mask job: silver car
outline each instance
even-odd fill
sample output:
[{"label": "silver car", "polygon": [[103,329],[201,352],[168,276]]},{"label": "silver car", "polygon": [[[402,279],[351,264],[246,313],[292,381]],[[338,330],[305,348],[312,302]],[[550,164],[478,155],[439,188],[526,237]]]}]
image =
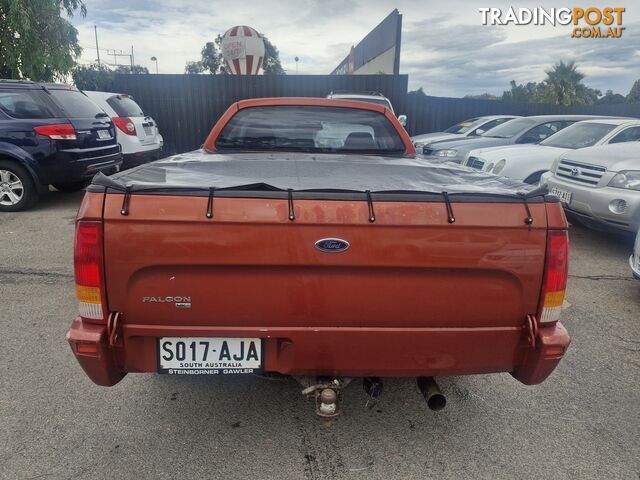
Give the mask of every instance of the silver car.
[{"label": "silver car", "polygon": [[635,240],[634,249],[632,254],[629,260],[632,271],[634,277],[640,280],[640,230],[639,230]]},{"label": "silver car", "polygon": [[425,134],[415,135],[411,139],[416,149],[420,149],[426,144],[433,144],[444,141],[477,136],[507,121],[520,117],[516,115],[492,115],[490,116],[481,116],[468,119],[454,125],[441,132],[433,132]]},{"label": "silver car", "polygon": [[571,151],[560,156],[554,163],[550,171],[543,175],[541,183],[546,183],[551,193],[559,198],[565,208],[567,216],[579,222],[591,227],[637,232],[640,227],[640,142],[630,142],[618,144],[598,146]]}]

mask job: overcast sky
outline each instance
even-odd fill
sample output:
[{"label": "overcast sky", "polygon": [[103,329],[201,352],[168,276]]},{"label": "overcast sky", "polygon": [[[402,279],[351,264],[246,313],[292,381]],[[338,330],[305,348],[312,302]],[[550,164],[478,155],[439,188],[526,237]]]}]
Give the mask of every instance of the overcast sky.
[{"label": "overcast sky", "polygon": [[[634,81],[640,77],[640,1],[590,2],[575,1],[564,3],[543,1],[539,3],[495,0],[491,2],[414,0],[390,2],[379,0],[179,0],[109,0],[85,0],[88,12],[86,18],[76,15],[71,21],[79,31],[80,44],[85,48],[80,61],[87,63],[95,61],[96,55],[93,25],[97,25],[100,48],[130,51],[133,44],[136,62],[156,71],[150,56],[158,57],[160,73],[183,73],[186,61],[199,59],[201,47],[234,25],[249,25],[267,36],[278,47],[283,66],[291,74],[295,73],[294,56],[300,57],[299,72],[307,74],[328,74],[348,53],[351,45],[355,45],[393,9],[398,8],[403,17],[401,72],[409,74],[410,89],[421,87],[430,95],[459,96],[488,92],[498,95],[508,88],[510,79],[522,82],[543,80],[544,70],[560,59],[576,61],[587,76],[585,83],[603,91],[611,89],[626,96]],[[478,7],[497,7],[507,9],[514,4],[521,6],[611,6],[626,7],[622,22],[626,28],[621,39],[570,39],[570,26],[482,26]],[[101,59],[114,59],[101,50]]]}]

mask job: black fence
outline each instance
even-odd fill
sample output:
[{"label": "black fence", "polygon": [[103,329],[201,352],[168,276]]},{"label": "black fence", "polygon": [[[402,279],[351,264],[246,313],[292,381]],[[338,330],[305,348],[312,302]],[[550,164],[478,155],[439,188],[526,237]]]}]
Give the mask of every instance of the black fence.
[{"label": "black fence", "polygon": [[441,131],[462,120],[478,116],[504,114],[509,114],[527,116],[534,115],[575,114],[636,117],[640,117],[640,104],[614,104],[567,106],[547,104],[538,104],[518,103],[494,100],[481,100],[461,98],[432,97],[412,93],[407,95],[405,112],[408,117],[407,129],[411,135]]},{"label": "black fence", "polygon": [[234,101],[250,98],[290,96],[297,97],[325,97],[329,92],[339,90],[379,91],[392,101],[397,114],[406,114],[408,118],[407,130],[412,135],[442,130],[462,120],[481,115],[504,114],[531,115],[554,114],[587,114],[640,117],[640,104],[569,106],[542,104],[524,104],[500,101],[434,97],[407,93],[408,75],[271,75],[249,76],[215,75],[116,75],[111,91],[133,95],[145,111],[157,121],[165,141],[165,149],[168,154],[184,152],[199,148],[217,120]]},{"label": "black fence", "polygon": [[217,120],[231,104],[239,100],[251,98],[292,96],[297,97],[325,97],[330,91],[347,90],[378,91],[389,98],[397,109],[404,110],[408,80],[407,75],[270,75],[248,76],[218,75],[117,75],[110,91],[131,94],[147,114],[155,119],[165,140],[165,151],[170,154],[189,151],[200,147]]}]

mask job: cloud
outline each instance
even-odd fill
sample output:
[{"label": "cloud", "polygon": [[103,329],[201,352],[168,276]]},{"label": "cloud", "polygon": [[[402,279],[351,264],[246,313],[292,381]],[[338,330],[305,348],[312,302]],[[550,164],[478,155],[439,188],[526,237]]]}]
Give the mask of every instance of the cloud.
[{"label": "cloud", "polygon": [[[626,30],[621,39],[571,39],[567,27],[523,27],[481,26],[478,8],[486,3],[464,0],[432,1],[396,0],[392,6],[384,0],[232,0],[144,0],[133,2],[129,0],[111,0],[107,9],[103,0],[86,0],[88,12],[86,19],[76,14],[71,20],[78,29],[80,42],[84,49],[81,61],[88,63],[96,60],[93,25],[98,25],[100,47],[128,51],[134,46],[136,62],[154,70],[150,57],[157,56],[161,73],[182,73],[186,62],[199,59],[202,46],[233,25],[246,24],[265,34],[278,47],[283,65],[289,72],[295,71],[294,57],[299,56],[299,73],[326,74],[333,70],[355,45],[396,6],[404,16],[400,72],[409,74],[410,88],[422,87],[432,95],[453,96],[486,92],[501,94],[513,79],[519,82],[543,80],[546,69],[559,60],[575,60],[587,75],[586,84],[602,90],[611,89],[626,95],[635,79],[640,77],[640,20],[630,1],[625,20]],[[496,0],[493,4],[507,8],[511,4],[505,0]],[[101,50],[101,59],[114,60]],[[541,0],[546,7],[555,5],[551,2]],[[573,4],[582,4],[584,0],[575,0]]]}]

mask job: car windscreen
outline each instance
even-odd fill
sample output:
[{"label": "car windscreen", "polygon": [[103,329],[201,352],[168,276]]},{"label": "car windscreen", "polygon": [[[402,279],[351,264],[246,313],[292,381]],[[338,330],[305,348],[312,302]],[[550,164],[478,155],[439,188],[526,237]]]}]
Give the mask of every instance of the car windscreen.
[{"label": "car windscreen", "polygon": [[516,119],[508,121],[500,125],[480,135],[486,137],[505,138],[510,138],[516,135],[522,131],[536,124],[536,121],[531,119],[521,118],[523,119]]},{"label": "car windscreen", "polygon": [[448,128],[444,132],[446,133],[461,134],[465,133],[479,125],[481,122],[479,118],[472,118],[459,123]]},{"label": "car windscreen", "polygon": [[131,97],[123,95],[116,95],[107,99],[108,104],[116,113],[120,117],[136,117],[145,116],[142,110],[139,106]]},{"label": "car windscreen", "polygon": [[616,125],[604,123],[579,122],[569,126],[546,139],[540,143],[542,145],[563,148],[575,149],[588,147],[592,146],[614,129]]},{"label": "car windscreen", "polygon": [[68,118],[94,118],[100,114],[104,114],[103,110],[82,93],[76,90],[60,89],[49,89],[48,91],[55,102],[63,111]]},{"label": "car windscreen", "polygon": [[4,89],[0,88],[0,110],[15,119],[40,119],[53,118],[57,117],[53,107],[47,99],[43,97],[44,93],[40,91],[24,89]]},{"label": "car windscreen", "polygon": [[291,151],[329,153],[402,154],[405,149],[404,143],[392,123],[381,113],[363,109],[317,106],[259,106],[244,109],[235,114],[223,129],[216,142],[216,149],[230,151]]}]

